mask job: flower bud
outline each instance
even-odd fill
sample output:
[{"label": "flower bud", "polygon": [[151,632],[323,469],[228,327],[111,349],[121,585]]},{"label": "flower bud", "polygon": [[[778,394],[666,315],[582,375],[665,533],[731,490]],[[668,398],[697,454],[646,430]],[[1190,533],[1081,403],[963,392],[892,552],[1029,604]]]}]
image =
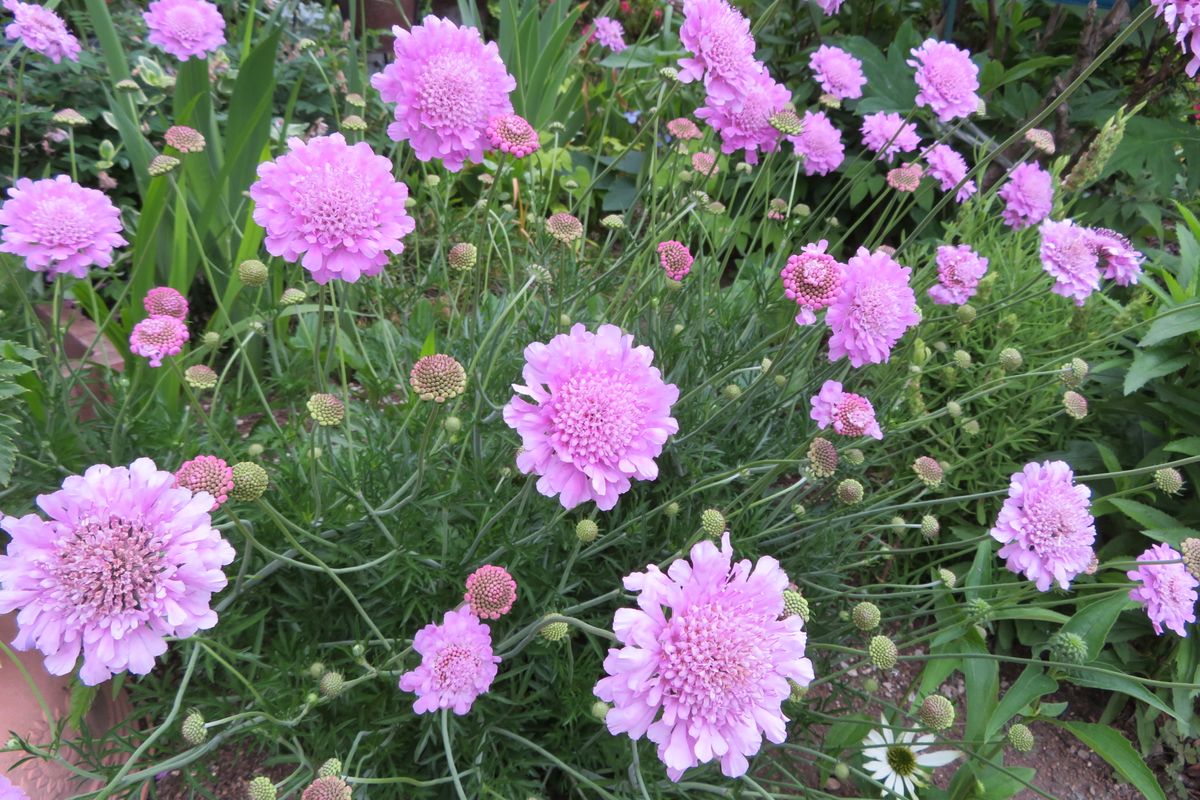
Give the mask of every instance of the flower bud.
[{"label": "flower bud", "polygon": [[448,416],[443,423],[443,427],[447,433],[456,434],[462,430],[463,425],[461,419],[455,416]]},{"label": "flower bud", "polygon": [[876,635],[870,640],[868,651],[871,663],[877,668],[883,670],[889,670],[895,667],[898,661],[898,650],[894,642],[888,637],[881,635]]},{"label": "flower bud", "polygon": [[237,272],[238,276],[242,283],[249,287],[255,288],[263,286],[268,282],[269,274],[268,267],[261,261],[254,259],[249,259],[238,265]]},{"label": "flower bud", "polygon": [[277,800],[277,794],[275,786],[269,777],[263,776],[259,776],[248,782],[246,794],[247,800]]},{"label": "flower bud", "polygon": [[791,589],[787,589],[783,591],[784,611],[783,617],[799,616],[806,624],[810,618],[810,608],[806,599],[797,591]]},{"label": "flower bud", "polygon": [[319,683],[319,691],[322,696],[328,699],[336,699],[343,691],[345,682],[341,673],[334,671],[329,671],[322,676]]},{"label": "flower bud", "polygon": [[706,535],[713,538],[719,537],[726,529],[726,520],[724,516],[720,511],[710,508],[702,512],[701,519],[701,528]]},{"label": "flower bud", "polygon": [[598,700],[592,703],[590,711],[593,718],[600,722],[605,722],[608,713],[611,708],[610,704]]},{"label": "flower bud", "polygon": [[1157,488],[1164,494],[1170,496],[1177,495],[1182,491],[1184,483],[1182,475],[1177,469],[1171,468],[1161,468],[1154,473],[1154,482]]},{"label": "flower bud", "polygon": [[1003,349],[999,355],[999,362],[1004,371],[1010,373],[1014,372],[1022,366],[1023,362],[1023,357],[1019,350],[1011,347]]},{"label": "flower bud", "polygon": [[852,609],[851,618],[855,626],[863,631],[869,631],[875,629],[879,624],[881,619],[881,615],[880,611],[876,605],[868,601],[861,601]]},{"label": "flower bud", "polygon": [[954,589],[957,583],[957,578],[953,572],[944,568],[938,568],[938,577],[947,588]]},{"label": "flower bud", "polygon": [[953,357],[955,365],[958,369],[966,369],[970,367],[972,363],[972,358],[969,352],[959,349],[954,352]]},{"label": "flower bud", "polygon": [[[560,621],[544,624],[539,630],[538,635],[544,640],[548,642],[555,643],[565,640],[570,635],[570,628],[568,623]],[[547,619],[553,617],[558,616],[558,612],[551,612],[544,617]]]},{"label": "flower bud", "polygon": [[229,499],[243,501],[251,501],[260,498],[265,492],[269,485],[269,478],[267,472],[258,464],[251,462],[239,462],[232,467],[232,475],[233,487],[228,493]]},{"label": "flower bud", "polygon": [[835,446],[828,440],[822,437],[816,437],[810,444],[808,451],[808,465],[807,472],[811,477],[819,479],[832,477],[836,471],[838,463],[838,453]]},{"label": "flower bud", "polygon": [[207,740],[208,736],[204,718],[198,711],[193,710],[188,713],[183,722],[181,728],[181,736],[186,743],[193,746],[198,746],[202,744]]},{"label": "flower bud", "polygon": [[1082,359],[1078,358],[1074,358],[1069,362],[1062,365],[1059,370],[1059,378],[1062,384],[1069,388],[1077,388],[1081,385],[1088,375],[1090,370],[1088,363]]},{"label": "flower bud", "polygon": [[1023,753],[1031,752],[1035,744],[1035,739],[1030,729],[1025,724],[1017,723],[1010,727],[1007,734],[1007,738],[1012,747],[1017,751]]},{"label": "flower bud", "polygon": [[940,532],[940,523],[938,519],[931,515],[923,515],[920,524],[920,531],[923,537],[930,540],[936,539]]},{"label": "flower bud", "polygon": [[1077,665],[1085,664],[1089,657],[1089,649],[1083,638],[1077,634],[1070,632],[1058,631],[1050,637],[1047,643],[1051,656],[1054,661]]},{"label": "flower bud", "polygon": [[945,697],[937,694],[926,697],[919,709],[919,716],[923,724],[931,730],[936,731],[946,730],[953,725],[955,718],[955,710],[953,704]]},{"label": "flower bud", "polygon": [[838,499],[843,503],[847,505],[854,505],[862,501],[864,496],[864,489],[862,484],[854,478],[848,478],[843,480],[837,485],[836,492]]},{"label": "flower bud", "polygon": [[579,542],[584,545],[592,543],[598,538],[599,532],[598,525],[592,519],[583,519],[578,522],[575,530],[576,536]]},{"label": "flower bud", "polygon": [[322,662],[318,661],[311,664],[308,670],[310,676],[314,679],[318,680],[326,673],[326,665]]},{"label": "flower bud", "polygon": [[338,759],[332,758],[325,761],[318,770],[318,777],[324,778],[336,776],[341,776],[343,769],[343,763]]},{"label": "flower bud", "polygon": [[1186,569],[1194,578],[1200,579],[1200,539],[1193,537],[1189,537],[1184,539],[1181,545],[1182,558]]},{"label": "flower bud", "polygon": [[679,503],[670,501],[664,509],[664,513],[667,517],[672,519],[678,516],[681,510]]},{"label": "flower bud", "polygon": [[956,311],[956,318],[959,323],[963,325],[970,325],[977,317],[977,311],[971,304],[965,304],[958,307]]}]

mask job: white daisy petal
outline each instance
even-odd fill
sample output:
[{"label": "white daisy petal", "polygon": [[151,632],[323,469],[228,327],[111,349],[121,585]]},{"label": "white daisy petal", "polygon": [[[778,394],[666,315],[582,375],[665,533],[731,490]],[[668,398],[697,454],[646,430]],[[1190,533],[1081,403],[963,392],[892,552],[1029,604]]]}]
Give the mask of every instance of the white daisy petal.
[{"label": "white daisy petal", "polygon": [[926,753],[917,757],[917,763],[922,766],[931,768],[935,768],[947,765],[959,757],[961,753],[957,751],[950,750]]}]

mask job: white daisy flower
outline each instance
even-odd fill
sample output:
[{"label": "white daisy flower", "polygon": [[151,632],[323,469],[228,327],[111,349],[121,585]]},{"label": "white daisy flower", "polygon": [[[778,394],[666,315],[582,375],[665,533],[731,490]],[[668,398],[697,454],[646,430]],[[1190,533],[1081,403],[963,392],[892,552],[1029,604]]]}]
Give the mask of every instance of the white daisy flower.
[{"label": "white daisy flower", "polygon": [[864,742],[863,754],[866,760],[864,767],[873,779],[884,785],[882,796],[917,797],[917,789],[926,784],[926,775],[922,768],[933,769],[949,764],[962,754],[956,751],[923,752],[933,743],[934,737],[930,735],[917,736],[914,732],[904,732],[897,736],[887,725],[886,719],[881,716],[882,727],[869,733]]}]

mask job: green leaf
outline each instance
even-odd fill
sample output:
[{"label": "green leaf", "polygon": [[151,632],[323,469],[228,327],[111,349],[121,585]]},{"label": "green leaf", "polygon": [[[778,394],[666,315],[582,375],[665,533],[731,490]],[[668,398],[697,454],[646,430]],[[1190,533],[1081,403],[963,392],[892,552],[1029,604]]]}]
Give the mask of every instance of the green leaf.
[{"label": "green leaf", "polygon": [[990,739],[1011,719],[1028,705],[1039,698],[1056,690],[1059,684],[1046,674],[1041,666],[1031,665],[1026,668],[1001,699],[988,721],[985,731],[985,738]]},{"label": "green leaf", "polygon": [[1179,522],[1169,515],[1143,503],[1125,498],[1113,498],[1107,501],[1117,508],[1129,518],[1136,522],[1145,529],[1173,529],[1183,527]]},{"label": "green leaf", "polygon": [[1122,591],[1113,595],[1080,605],[1070,621],[1061,628],[1063,632],[1076,634],[1083,638],[1088,647],[1088,652],[1091,659],[1095,658],[1103,648],[1109,632],[1120,613],[1132,603],[1126,592]]},{"label": "green leaf", "polygon": [[423,343],[418,358],[433,355],[437,352],[436,347],[436,331],[431,328]]},{"label": "green leaf", "polygon": [[975,630],[971,630],[961,640],[962,652],[979,654],[986,657],[976,658],[963,658],[962,670],[965,680],[967,703],[967,716],[964,737],[968,742],[979,742],[983,741],[987,724],[992,717],[997,706],[997,698],[999,685],[998,662],[988,656],[988,649]]},{"label": "green leaf", "polygon": [[1166,796],[1151,771],[1129,742],[1118,730],[1103,724],[1079,722],[1064,722],[1060,724],[1111,765],[1119,774],[1127,780],[1148,800],[1166,800]]},{"label": "green leaf", "polygon": [[1163,349],[1141,350],[1135,352],[1132,364],[1126,374],[1123,389],[1125,395],[1132,394],[1151,380],[1174,372],[1188,365],[1191,361],[1191,356],[1187,354],[1179,354]]},{"label": "green leaf", "polygon": [[1174,441],[1163,446],[1163,451],[1179,453],[1190,456],[1195,456],[1200,455],[1200,436],[1193,436]]},{"label": "green leaf", "polygon": [[1186,726],[1189,722],[1186,717],[1180,718],[1175,710],[1160,698],[1151,692],[1133,678],[1088,671],[1082,671],[1077,675],[1067,677],[1070,682],[1080,686],[1125,694],[1177,719]]},{"label": "green leaf", "polygon": [[1018,606],[1009,608],[998,609],[992,613],[991,620],[1028,620],[1048,622],[1061,625],[1066,623],[1070,619],[1067,615],[1048,609],[1030,606]]},{"label": "green leaf", "polygon": [[1185,334],[1200,330],[1200,301],[1189,303],[1170,309],[1152,323],[1146,334],[1139,343],[1140,347],[1146,348]]},{"label": "green leaf", "polygon": [[81,731],[84,717],[91,708],[99,692],[99,686],[87,686],[76,682],[72,685],[69,704],[68,726],[77,731]]}]

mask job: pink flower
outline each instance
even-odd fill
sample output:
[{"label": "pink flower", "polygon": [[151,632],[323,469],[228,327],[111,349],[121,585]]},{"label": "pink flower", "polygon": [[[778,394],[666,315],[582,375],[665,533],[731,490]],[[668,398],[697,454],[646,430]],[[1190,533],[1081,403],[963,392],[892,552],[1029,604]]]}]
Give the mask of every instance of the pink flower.
[{"label": "pink flower", "polygon": [[702,138],[702,133],[697,125],[689,119],[681,117],[671,120],[666,124],[666,128],[669,134],[680,140],[698,139]]},{"label": "pink flower", "polygon": [[1156,15],[1163,19],[1169,31],[1173,33],[1181,51],[1191,57],[1185,67],[1186,74],[1194,77],[1200,69],[1200,0],[1151,0],[1152,5],[1156,8]]},{"label": "pink flower", "polygon": [[1034,581],[1039,591],[1048,591],[1054,581],[1064,590],[1076,576],[1086,571],[1093,557],[1092,545],[1095,538],[1094,520],[1089,511],[1090,490],[1086,486],[1074,485],[1071,468],[1061,460],[1026,464],[1021,472],[1013,474],[1009,492],[990,535],[1004,545],[998,552],[999,558],[1005,558],[1007,569]]},{"label": "pink flower", "polygon": [[1052,211],[1054,194],[1051,175],[1034,163],[1023,163],[1014,168],[1010,174],[1009,179],[997,192],[998,196],[1007,203],[1002,215],[1004,222],[1014,229],[1020,229],[1037,224],[1047,217]]},{"label": "pink flower", "polygon": [[410,30],[393,28],[395,61],[370,79],[384,101],[396,104],[395,122],[388,127],[388,134],[394,141],[408,141],[418,159],[425,162],[439,157],[449,171],[458,172],[466,159],[481,163],[488,140],[487,125],[496,115],[513,113],[508,94],[516,88],[515,79],[507,72],[495,42],[484,43],[478,30],[430,15]]},{"label": "pink flower", "polygon": [[771,116],[791,103],[791,95],[787,88],[772,79],[765,68],[760,65],[760,72],[746,79],[737,95],[726,101],[710,92],[706,98],[706,104],[695,112],[696,117],[704,120],[718,132],[722,139],[722,152],[729,155],[744,148],[746,163],[758,164],[758,151],[773,152],[778,148],[780,133],[770,123]]},{"label": "pink flower", "polygon": [[413,710],[418,714],[449,708],[459,715],[466,714],[478,696],[488,691],[498,671],[499,657],[493,653],[490,629],[466,608],[446,612],[441,625],[430,623],[417,633],[413,640],[413,647],[422,657],[421,665],[402,675],[398,684],[401,690],[418,694]]},{"label": "pink flower", "polygon": [[836,169],[844,159],[844,147],[839,129],[835,128],[823,111],[814,112],[806,111],[803,118],[803,132],[796,136],[789,136],[788,140],[793,144],[796,154],[804,159],[804,168],[807,175],[826,175]]},{"label": "pink flower", "polygon": [[0,800],[30,800],[27,794],[18,786],[14,784],[4,775],[0,775]]},{"label": "pink flower", "polygon": [[168,287],[156,287],[149,291],[143,301],[144,308],[150,316],[162,315],[175,317],[182,320],[186,318],[188,311],[188,304],[186,298],[175,289]]},{"label": "pink flower", "polygon": [[723,775],[736,778],[748,770],[748,758],[759,751],[763,737],[777,743],[785,741],[787,720],[780,707],[790,694],[789,680],[806,687],[814,678],[813,665],[805,656],[806,636],[800,615],[784,617],[783,595],[789,580],[775,559],[764,555],[753,566],[748,559],[735,563],[728,533],[723,534],[721,547],[704,540],[692,547],[689,560],[677,559],[664,574],[653,564],[624,578],[625,589],[638,594],[638,607],[617,610],[612,628],[622,648],[610,648],[603,664],[607,675],[594,686],[595,696],[614,704],[605,717],[610,733],[652,740],[671,780],[678,781],[686,769],[718,759]]},{"label": "pink flower", "polygon": [[1109,229],[1097,228],[1089,228],[1088,232],[1092,248],[1097,252],[1099,263],[1104,269],[1103,277],[1123,286],[1137,283],[1142,272],[1141,264],[1145,257],[1134,248],[1127,238]]},{"label": "pink flower", "polygon": [[896,113],[877,112],[865,116],[861,129],[864,145],[873,152],[880,153],[883,160],[890,164],[897,153],[914,151],[920,146],[920,139],[917,135],[915,124],[905,123],[902,117]]},{"label": "pink flower", "polygon": [[907,61],[908,65],[916,68],[915,80],[919,90],[915,100],[917,107],[929,106],[941,122],[947,122],[960,117],[968,117],[978,110],[980,99],[976,93],[979,88],[978,67],[971,61],[969,52],[947,42],[942,42],[929,38],[911,52],[913,58]]},{"label": "pink flower", "polygon": [[927,291],[936,304],[949,305],[962,305],[975,295],[980,279],[986,274],[988,267],[988,259],[981,256],[966,244],[956,246],[944,245],[937,247],[936,260],[938,271],[938,283]]},{"label": "pink flower", "polygon": [[869,400],[861,395],[845,392],[841,383],[827,379],[823,384],[818,394],[811,398],[811,406],[810,417],[817,422],[820,430],[832,426],[835,432],[843,436],[856,437],[866,435],[878,440],[882,440],[882,432],[876,419],[873,407]]},{"label": "pink flower", "polygon": [[[938,180],[943,191],[950,191],[966,177],[968,169],[965,159],[950,147],[943,144],[935,144],[925,151],[924,157],[929,168],[928,172],[931,177]],[[977,192],[975,180],[968,180],[957,190],[956,202],[963,203]]]},{"label": "pink flower", "polygon": [[688,248],[678,241],[671,240],[659,243],[657,247],[660,263],[669,278],[677,282],[681,281],[689,273],[694,260]]},{"label": "pink flower", "polygon": [[918,163],[910,163],[890,170],[887,174],[887,182],[892,188],[904,193],[912,193],[918,189],[925,170]]},{"label": "pink flower", "polygon": [[146,675],[167,648],[165,637],[184,639],[216,625],[218,616],[209,606],[211,595],[227,585],[221,568],[234,560],[234,550],[210,524],[211,495],[175,487],[175,477],[144,457],[127,467],[92,466],[83,475],[65,478],[61,490],[36,498],[48,521],[33,514],[4,518],[0,524],[12,537],[5,555],[0,555],[0,614],[18,610],[19,633],[12,644],[19,650],[40,649],[49,673],[62,676],[73,671],[81,651],[84,659],[79,679],[86,685],[96,685],[121,672]]},{"label": "pink flower", "polygon": [[0,207],[0,225],[3,229],[0,251],[24,257],[26,269],[36,272],[46,272],[51,276],[66,274],[83,279],[90,265],[106,268],[112,264],[114,248],[123,246],[128,242],[120,235],[123,229],[119,211],[102,191],[81,187],[63,174],[54,178],[35,181],[20,177],[8,191],[9,198]]},{"label": "pink flower", "polygon": [[161,315],[149,317],[138,322],[131,331],[130,340],[130,349],[133,354],[149,358],[149,366],[153,368],[161,367],[163,357],[178,355],[189,338],[188,328],[182,320],[172,316]]},{"label": "pink flower", "polygon": [[848,260],[843,291],[827,310],[826,321],[833,333],[829,341],[829,359],[834,362],[846,355],[854,368],[867,364],[889,361],[891,349],[907,329],[921,321],[916,309],[916,298],[908,282],[912,269],[900,265],[882,250],[872,253],[861,246],[856,255]]},{"label": "pink flower", "polygon": [[610,49],[615,53],[619,53],[627,48],[624,38],[624,29],[620,22],[607,16],[594,18],[595,38],[601,45]]},{"label": "pink flower", "polygon": [[690,159],[693,169],[705,177],[711,177],[719,172],[716,156],[711,151],[703,150],[692,154]]},{"label": "pink flower", "polygon": [[680,395],[677,386],[664,382],[658,369],[651,366],[654,354],[648,346],[633,347],[633,338],[612,325],[603,325],[593,334],[577,323],[568,334],[557,335],[547,344],[536,342],[525,348],[524,384],[514,384],[514,390],[534,402],[515,395],[503,410],[505,422],[522,436],[523,448],[516,459],[520,471],[540,475],[536,488],[547,497],[557,496],[567,510],[589,499],[601,510],[613,509],[619,496],[630,489],[631,479],[654,480],[659,472],[655,461],[668,437],[679,429],[669,411]]},{"label": "pink flower", "polygon": [[487,125],[486,134],[492,147],[519,159],[529,155],[539,149],[540,143],[536,130],[521,116],[514,114],[500,114],[493,117]]},{"label": "pink flower", "polygon": [[63,19],[51,10],[32,3],[26,3],[15,0],[4,0],[3,7],[14,15],[14,19],[5,28],[6,38],[10,40],[18,39],[29,49],[47,57],[57,64],[64,58],[73,61],[78,61],[80,46],[78,40],[68,29]]},{"label": "pink flower", "polygon": [[1196,622],[1194,607],[1197,601],[1197,588],[1200,582],[1188,572],[1181,560],[1183,556],[1169,545],[1155,544],[1138,557],[1137,562],[1176,561],[1170,564],[1141,564],[1137,569],[1127,572],[1127,578],[1142,584],[1130,592],[1130,598],[1143,605],[1156,633],[1161,636],[1164,625],[1182,637],[1188,636],[1184,624]]},{"label": "pink flower", "polygon": [[819,5],[826,16],[831,16],[835,14],[839,11],[845,0],[817,0],[817,4]]},{"label": "pink flower", "polygon": [[821,45],[810,57],[809,66],[824,92],[839,99],[854,99],[862,97],[862,88],[867,81],[862,69],[862,62],[846,51],[836,47]]},{"label": "pink flower", "polygon": [[200,455],[182,464],[175,474],[175,485],[189,490],[194,493],[205,492],[214,499],[210,511],[214,511],[228,500],[228,492],[233,489],[232,468],[221,458],[209,455]]},{"label": "pink flower", "polygon": [[1043,269],[1056,280],[1050,291],[1056,294],[1074,299],[1076,305],[1081,306],[1089,295],[1099,288],[1099,253],[1093,246],[1089,230],[1076,225],[1070,220],[1059,222],[1047,220],[1040,225],[1041,241],[1040,255]]},{"label": "pink flower", "polygon": [[192,57],[203,59],[208,53],[217,51],[226,41],[224,34],[225,22],[217,6],[206,0],[155,0],[142,15],[149,31],[147,40],[183,62]]},{"label": "pink flower", "polygon": [[840,293],[844,277],[844,266],[826,252],[828,241],[822,238],[818,243],[805,245],[801,253],[790,256],[780,274],[784,287],[785,295],[801,307],[795,320],[798,325],[812,324],[816,319],[815,313],[829,306]]},{"label": "pink flower", "polygon": [[692,53],[692,57],[679,59],[679,80],[684,83],[703,79],[708,93],[720,99],[729,100],[740,94],[745,83],[756,78],[762,69],[754,60],[755,42],[750,33],[749,21],[725,0],[684,0],[683,10],[684,18],[679,34],[682,45]]},{"label": "pink flower", "polygon": [[517,584],[505,568],[492,565],[484,565],[468,576],[465,584],[466,592],[464,599],[468,604],[471,612],[481,619],[498,619],[510,611],[517,597]]},{"label": "pink flower", "polygon": [[258,179],[250,188],[250,197],[256,204],[252,218],[266,230],[265,247],[271,254],[292,262],[299,261],[320,285],[334,278],[354,283],[362,276],[378,275],[388,261],[388,254],[403,252],[402,238],[414,229],[415,223],[405,210],[408,188],[393,177],[391,161],[374,153],[366,143],[348,144],[340,133],[304,140],[289,138],[289,152],[258,166]]}]

